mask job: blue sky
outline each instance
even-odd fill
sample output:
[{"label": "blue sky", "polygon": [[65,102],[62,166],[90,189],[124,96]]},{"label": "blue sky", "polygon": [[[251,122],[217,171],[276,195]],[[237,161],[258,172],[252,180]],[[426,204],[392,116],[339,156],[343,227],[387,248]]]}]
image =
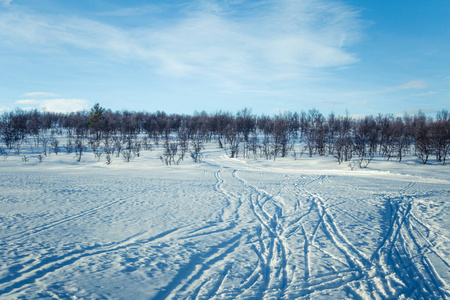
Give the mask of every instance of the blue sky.
[{"label": "blue sky", "polygon": [[450,1],[446,0],[386,0],[370,1],[354,0],[332,1],[321,0],[275,1],[153,1],[83,0],[71,1],[49,0],[0,0],[0,112],[18,108],[65,112],[90,108],[96,103],[113,110],[153,111],[162,110],[171,113],[191,114],[195,111],[237,111],[246,107],[256,114],[275,114],[280,112],[318,109],[323,113],[363,115],[416,113],[419,109],[433,116],[437,110],[448,109],[450,90]]}]

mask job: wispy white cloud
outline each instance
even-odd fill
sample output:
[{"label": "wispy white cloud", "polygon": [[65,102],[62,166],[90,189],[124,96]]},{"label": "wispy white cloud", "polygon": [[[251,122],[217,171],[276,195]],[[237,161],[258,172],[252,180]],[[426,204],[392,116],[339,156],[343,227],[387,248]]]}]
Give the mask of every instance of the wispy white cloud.
[{"label": "wispy white cloud", "polygon": [[414,96],[418,97],[422,97],[434,95],[438,94],[438,92],[434,91],[428,91],[428,92],[416,94]]},{"label": "wispy white cloud", "polygon": [[390,92],[395,91],[405,90],[416,89],[422,89],[426,88],[426,85],[424,80],[414,80],[400,85],[387,88],[386,90]]},{"label": "wispy white cloud", "polygon": [[39,101],[38,100],[30,99],[24,99],[16,101],[16,104],[23,105],[28,105],[39,104]]},{"label": "wispy white cloud", "polygon": [[123,17],[136,17],[145,15],[150,14],[161,13],[165,10],[160,5],[156,5],[148,4],[148,5],[137,7],[123,7],[98,13],[98,15],[102,16]]},{"label": "wispy white cloud", "polygon": [[[243,19],[226,17],[234,12],[232,8],[224,8],[217,4],[204,7],[198,12],[187,17],[178,24],[163,29],[153,35],[152,40],[157,41],[151,53],[159,59],[163,71],[173,75],[202,74],[226,79],[235,78],[239,80],[264,81],[283,80],[291,78],[306,77],[322,72],[324,68],[348,65],[358,61],[354,55],[344,50],[342,36],[349,36],[348,41],[350,43],[356,40],[359,35],[353,33],[358,26],[356,20],[358,14],[338,4],[321,1],[322,5],[318,5],[311,1],[294,2],[290,1],[273,2],[268,0],[263,7],[254,8],[255,15]],[[327,12],[327,18],[322,17]],[[349,17],[344,19],[342,15]]]},{"label": "wispy white cloud", "polygon": [[13,0],[0,0],[0,5],[5,5],[5,6],[9,5],[12,1]]},{"label": "wispy white cloud", "polygon": [[59,97],[60,95],[55,93],[45,92],[29,92],[24,94],[23,97]]},{"label": "wispy white cloud", "polygon": [[89,106],[88,105],[88,101],[83,99],[53,99],[51,100],[44,100],[40,103],[40,107],[41,105],[43,111],[60,112],[73,112],[87,110]]},{"label": "wispy white cloud", "polygon": [[322,101],[323,104],[328,105],[343,105],[346,103],[342,101]]},{"label": "wispy white cloud", "polygon": [[81,99],[51,99],[45,100],[27,99],[24,99],[16,101],[16,105],[18,105],[23,109],[38,109],[42,111],[49,112],[58,112],[62,113],[82,111],[87,110],[89,106],[87,100]]},{"label": "wispy white cloud", "polygon": [[[358,61],[358,57],[346,49],[360,38],[362,28],[358,12],[339,2],[323,0],[287,1],[274,1],[270,0],[240,4],[232,3],[198,1],[185,7],[179,8],[177,17],[166,21],[154,15],[153,22],[141,27],[124,28],[119,24],[102,22],[84,18],[39,15],[18,9],[0,14],[0,38],[9,46],[14,45],[21,49],[31,48],[35,51],[57,53],[64,56],[71,56],[73,48],[86,50],[102,58],[107,57],[115,59],[139,61],[148,64],[155,72],[169,76],[212,78],[218,83],[225,82],[229,85],[234,81],[242,85],[248,85],[299,78],[320,78],[328,68],[348,66]],[[130,15],[138,13],[139,9],[125,9],[114,14]],[[146,12],[151,12],[153,7],[146,7]]]}]

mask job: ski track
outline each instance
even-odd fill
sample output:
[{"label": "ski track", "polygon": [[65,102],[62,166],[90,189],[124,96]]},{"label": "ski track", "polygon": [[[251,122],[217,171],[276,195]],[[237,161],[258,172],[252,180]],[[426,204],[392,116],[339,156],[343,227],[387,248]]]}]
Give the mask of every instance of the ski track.
[{"label": "ski track", "polygon": [[[218,263],[223,260],[239,246],[242,235],[237,235],[211,248],[207,252],[193,254],[185,265],[181,266],[178,272],[170,282],[157,293],[154,299],[170,299],[177,298],[180,293],[184,292],[193,286],[200,285],[201,288],[204,273]],[[194,288],[194,294],[196,291]]]},{"label": "ski track", "polygon": [[[131,198],[139,196],[135,194],[134,195],[109,202],[81,212],[43,225],[32,228],[4,237],[2,242],[8,242],[30,236],[52,228],[66,223],[71,221],[92,215],[102,210],[110,207],[114,205],[119,205],[124,203]],[[144,192],[139,193],[143,194]]]},{"label": "ski track", "polygon": [[[256,172],[243,167],[239,162],[205,153],[202,161],[205,169],[196,179],[214,178],[213,188],[221,207],[208,221],[190,223],[180,234],[182,227],[171,229],[149,238],[146,230],[121,241],[75,249],[60,255],[48,255],[39,261],[7,266],[11,271],[0,280],[0,295],[10,296],[18,294],[40,279],[59,270],[73,265],[80,260],[112,252],[119,252],[134,246],[143,246],[158,241],[165,241],[170,249],[176,245],[186,250],[186,259],[174,258],[171,271],[163,285],[158,287],[152,299],[209,299],[213,298],[246,299],[309,299],[329,294],[333,297],[348,297],[356,299],[394,299],[402,297],[416,299],[446,299],[450,297],[448,282],[441,276],[436,264],[450,269],[450,265],[443,254],[436,248],[433,229],[415,213],[418,186],[413,181],[393,192],[378,195],[370,201],[382,218],[385,225],[380,231],[378,240],[367,250],[358,249],[358,244],[347,234],[357,226],[369,232],[373,229],[365,218],[347,206],[345,201],[323,191],[333,191],[334,179],[326,175],[293,175],[277,174],[280,185],[267,189],[263,182],[272,179],[266,174],[264,166],[259,166],[255,177],[248,176],[248,172]],[[31,235],[42,234],[45,230],[89,216],[115,205],[121,205],[138,194],[109,202],[52,222],[3,237],[3,243],[13,244],[19,240]],[[349,185],[342,188],[351,190]]]},{"label": "ski track", "polygon": [[86,247],[82,249],[70,251],[62,255],[56,256],[51,256],[44,259],[40,262],[31,266],[22,266],[22,271],[11,274],[4,278],[0,279],[0,295],[19,291],[28,285],[58,270],[69,266],[84,258],[90,257],[103,254],[110,252],[122,250],[134,245],[138,245],[147,244],[166,237],[180,229],[181,228],[176,228],[161,233],[155,236],[145,239],[136,239],[140,236],[144,235],[145,233],[137,234],[122,241],[117,243],[113,243],[105,245],[97,245]]},{"label": "ski track", "polygon": [[[270,283],[280,274],[279,269],[284,269],[283,274],[287,273],[289,260],[286,255],[287,244],[283,240],[286,235],[299,234],[303,235],[304,269],[304,276],[303,291],[296,294],[301,297],[343,287],[348,294],[362,298],[386,299],[404,295],[408,297],[435,299],[445,299],[449,295],[445,288],[445,283],[439,276],[422,248],[427,246],[428,252],[433,253],[448,267],[447,262],[432,249],[431,244],[416,227],[413,222],[422,227],[427,227],[421,221],[417,222],[410,215],[412,203],[405,206],[398,203],[394,209],[395,213],[390,215],[392,227],[383,239],[370,258],[355,247],[345,236],[335,221],[333,214],[329,212],[330,208],[340,204],[327,205],[325,200],[319,195],[306,189],[310,185],[316,183],[323,185],[329,182],[326,175],[315,178],[303,179],[295,184],[301,193],[309,195],[311,203],[308,211],[287,224],[282,224],[282,210],[276,208],[274,214],[270,215],[265,207],[273,200],[272,196],[250,184],[238,176],[238,171],[233,169],[233,176],[254,192],[250,193],[250,208],[260,224],[261,231],[265,231],[269,239],[265,246],[253,247],[260,260],[260,274],[252,274],[245,287],[253,286],[260,276],[262,281],[257,298],[280,298],[287,297],[288,279],[282,279],[282,283],[277,285],[278,294],[272,294],[274,284]],[[344,255],[346,260],[347,270],[335,272],[323,277],[312,277],[310,269],[313,265],[309,258],[311,246],[315,244],[315,238],[319,230],[324,233],[329,242]],[[305,217],[310,217],[313,210],[317,213],[317,222],[312,233],[308,234],[302,222]],[[412,182],[399,191],[399,199],[413,199],[405,194],[414,187],[416,183]],[[407,275],[398,268],[399,260],[406,260],[401,263],[411,266]],[[363,222],[349,212],[340,208],[336,211],[344,213],[357,223]],[[374,259],[381,252],[386,253],[380,249],[388,249],[387,256],[382,259]],[[395,262],[392,251],[395,246],[395,253],[406,253],[403,258],[398,254]],[[415,256],[421,257],[413,261],[414,255],[410,254],[410,248],[417,249]],[[255,245],[261,245],[264,238],[263,234],[259,232],[258,237],[260,241]],[[293,210],[299,210],[301,201],[297,201]],[[402,239],[402,244],[396,246],[399,234]],[[421,238],[424,245],[419,245],[418,238]],[[406,241],[403,235],[408,235],[410,241]],[[275,207],[279,208],[276,203],[272,203]],[[285,249],[278,252],[274,249]],[[416,284],[421,288],[413,288]]]}]

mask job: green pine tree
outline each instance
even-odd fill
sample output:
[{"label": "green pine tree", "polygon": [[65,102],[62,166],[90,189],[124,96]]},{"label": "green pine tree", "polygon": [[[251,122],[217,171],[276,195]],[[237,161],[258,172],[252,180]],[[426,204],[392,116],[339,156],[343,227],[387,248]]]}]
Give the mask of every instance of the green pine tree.
[{"label": "green pine tree", "polygon": [[97,139],[101,137],[100,136],[102,128],[102,122],[104,118],[104,113],[105,109],[101,107],[100,106],[97,102],[91,110],[88,121],[90,130],[91,130],[91,133],[95,134]]}]

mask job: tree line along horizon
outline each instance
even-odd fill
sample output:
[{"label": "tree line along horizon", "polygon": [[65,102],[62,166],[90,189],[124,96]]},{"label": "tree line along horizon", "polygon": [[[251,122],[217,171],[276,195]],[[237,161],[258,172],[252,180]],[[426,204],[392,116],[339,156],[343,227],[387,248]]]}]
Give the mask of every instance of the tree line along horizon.
[{"label": "tree line along horizon", "polygon": [[[438,111],[435,118],[430,118],[420,111],[413,115],[406,114],[402,117],[387,115],[367,116],[360,118],[353,118],[348,115],[338,117],[333,113],[325,116],[314,108],[307,111],[282,113],[271,116],[252,114],[251,109],[245,108],[236,113],[224,112],[207,113],[203,111],[192,115],[176,114],[167,114],[162,111],[152,112],[113,111],[101,107],[97,102],[90,110],[70,113],[60,113],[18,110],[2,113],[0,120],[0,154],[6,156],[9,150],[20,154],[20,149],[26,137],[34,137],[34,144],[39,161],[52,152],[58,154],[63,149],[68,153],[74,153],[77,161],[81,161],[82,154],[90,149],[99,160],[104,156],[108,165],[114,157],[122,157],[126,162],[139,156],[141,150],[151,150],[154,146],[162,147],[163,153],[159,158],[168,165],[177,164],[189,154],[195,162],[200,162],[201,151],[206,143],[217,142],[218,147],[224,149],[231,158],[237,157],[274,159],[291,155],[296,158],[300,155],[334,156],[339,164],[343,162],[353,162],[360,167],[366,167],[376,155],[401,161],[405,155],[415,155],[422,164],[426,164],[432,156],[438,162],[445,166],[450,150],[450,115],[446,109]],[[66,136],[66,142],[64,146],[56,137]]]}]

